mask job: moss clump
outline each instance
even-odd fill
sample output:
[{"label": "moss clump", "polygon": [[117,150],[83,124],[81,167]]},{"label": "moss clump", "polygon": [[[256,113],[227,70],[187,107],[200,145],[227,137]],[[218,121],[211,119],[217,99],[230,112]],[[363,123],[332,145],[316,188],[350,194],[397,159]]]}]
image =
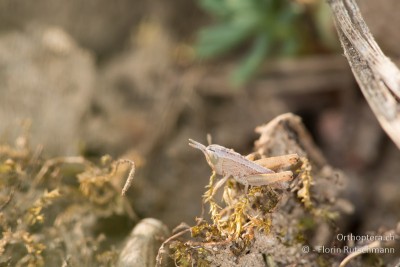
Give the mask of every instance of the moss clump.
[{"label": "moss clump", "polygon": [[199,218],[197,226],[190,227],[191,236],[191,240],[186,242],[178,241],[172,241],[170,247],[173,251],[171,256],[178,266],[209,266],[210,263],[208,257],[223,247],[229,246],[230,251],[237,256],[245,252],[250,245],[254,240],[254,235],[255,231],[268,234],[272,225],[271,215],[277,206],[281,197],[279,193],[269,186],[255,187],[250,188],[249,192],[245,194],[243,185],[239,184],[232,179],[227,182],[224,188],[223,198],[220,204],[212,197],[214,193],[214,184],[216,179],[216,175],[214,172],[210,177],[210,181],[206,191],[203,197],[204,204],[208,204],[210,208],[211,223]]},{"label": "moss clump", "polygon": [[[46,159],[39,150],[31,150],[26,137],[20,137],[17,141],[15,146],[6,145],[0,146],[0,266],[59,266],[66,264],[73,266],[84,264],[88,266],[110,266],[116,263],[117,253],[114,247],[117,237],[110,242],[112,236],[106,231],[107,227],[104,223],[108,219],[125,217],[125,221],[133,223],[135,216],[129,205],[120,195],[121,190],[120,179],[115,175],[116,169],[116,163],[109,157],[104,157],[99,164],[95,164],[82,157],[62,157]],[[116,226],[129,231],[130,225],[122,225]]]}]

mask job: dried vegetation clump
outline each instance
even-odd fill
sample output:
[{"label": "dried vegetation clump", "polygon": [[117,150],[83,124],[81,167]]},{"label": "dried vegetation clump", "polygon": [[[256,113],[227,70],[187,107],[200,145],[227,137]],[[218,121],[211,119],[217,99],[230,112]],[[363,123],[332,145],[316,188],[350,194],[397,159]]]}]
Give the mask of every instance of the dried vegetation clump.
[{"label": "dried vegetation clump", "polygon": [[[296,153],[301,157],[300,163],[292,167],[295,177],[290,183],[271,186],[254,187],[246,194],[243,186],[232,180],[225,185],[222,200],[218,202],[212,198],[216,175],[211,174],[209,187],[204,196],[204,202],[210,206],[211,221],[201,218],[197,219],[197,224],[180,231],[165,241],[159,252],[159,265],[163,265],[160,255],[167,253],[166,247],[170,247],[170,256],[175,262],[176,266],[316,266],[345,266],[351,261],[354,266],[378,266],[398,262],[397,254],[400,224],[394,229],[390,230],[382,228],[376,231],[361,234],[361,236],[374,235],[378,238],[384,238],[388,240],[345,240],[338,238],[338,234],[346,235],[346,216],[354,213],[354,207],[343,195],[347,188],[348,179],[344,174],[328,165],[325,159],[314,143],[302,123],[300,118],[289,113],[279,116],[266,125],[255,129],[261,135],[255,144],[255,155],[266,157]],[[183,238],[184,234],[191,232],[189,237]],[[359,255],[367,253],[364,258]]]},{"label": "dried vegetation clump", "polygon": [[[131,222],[135,220],[136,216],[126,200],[120,196],[121,188],[121,181],[116,174],[117,163],[105,155],[97,165],[81,157],[71,157],[46,159],[42,156],[41,149],[32,150],[27,141],[27,137],[18,138],[15,146],[4,145],[0,147],[0,266],[78,266],[83,264],[87,266],[106,266],[115,265],[118,255],[115,245],[116,241],[123,238],[124,232],[128,233]],[[112,230],[118,228],[117,236]]]},{"label": "dried vegetation clump", "polygon": [[331,260],[330,255],[320,255],[311,250],[305,254],[302,247],[317,244],[327,244],[332,241],[333,234],[336,229],[335,220],[341,212],[346,211],[346,205],[339,206],[345,202],[348,208],[352,206],[345,200],[340,198],[339,194],[346,180],[344,176],[329,166],[314,144],[298,117],[291,114],[286,114],[278,117],[267,125],[258,127],[256,131],[262,135],[256,143],[256,154],[265,157],[296,153],[302,158],[301,163],[292,168],[296,178],[289,184],[281,184],[273,186],[252,187],[246,195],[243,186],[231,179],[225,186],[221,203],[211,198],[215,177],[214,173],[210,178],[210,183],[204,197],[204,202],[210,205],[211,223],[202,218],[198,219],[197,225],[183,231],[191,232],[191,237],[186,239],[170,239],[169,246],[172,252],[172,257],[178,266],[263,266],[267,263],[272,266],[279,265],[297,264],[301,266],[309,266],[324,263],[330,266]]}]

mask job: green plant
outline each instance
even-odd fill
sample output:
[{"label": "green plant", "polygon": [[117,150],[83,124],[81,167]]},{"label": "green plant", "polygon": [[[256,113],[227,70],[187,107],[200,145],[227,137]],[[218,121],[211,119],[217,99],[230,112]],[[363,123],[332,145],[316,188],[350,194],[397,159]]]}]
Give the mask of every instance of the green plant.
[{"label": "green plant", "polygon": [[[282,0],[200,0],[201,7],[207,12],[216,18],[217,24],[204,28],[200,31],[196,49],[199,57],[206,59],[224,55],[240,45],[251,41],[251,47],[247,54],[233,74],[232,79],[233,84],[237,86],[242,85],[254,74],[256,70],[267,57],[293,56],[305,52],[307,45],[312,39],[309,31],[307,31],[308,22],[307,18],[309,10],[315,5],[314,11],[319,12],[323,9],[318,9],[320,0],[308,1]],[[314,16],[314,21],[320,17]],[[315,30],[320,30],[317,26]],[[303,2],[309,2],[307,5]]]}]

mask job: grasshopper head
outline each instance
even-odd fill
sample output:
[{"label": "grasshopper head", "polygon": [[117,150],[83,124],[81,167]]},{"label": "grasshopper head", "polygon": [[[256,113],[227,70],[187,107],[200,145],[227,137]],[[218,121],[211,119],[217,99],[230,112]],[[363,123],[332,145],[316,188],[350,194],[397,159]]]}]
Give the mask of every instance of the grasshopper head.
[{"label": "grasshopper head", "polygon": [[200,143],[191,139],[189,139],[189,145],[197,149],[201,150],[204,154],[208,163],[213,170],[214,168],[217,163],[219,158],[214,147],[215,145],[211,145],[207,146],[207,147]]}]

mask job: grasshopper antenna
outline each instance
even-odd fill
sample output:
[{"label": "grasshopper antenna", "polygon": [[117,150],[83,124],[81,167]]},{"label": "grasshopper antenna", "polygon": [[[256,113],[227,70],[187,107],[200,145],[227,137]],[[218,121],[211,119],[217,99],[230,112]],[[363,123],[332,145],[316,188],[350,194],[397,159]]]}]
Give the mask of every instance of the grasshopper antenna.
[{"label": "grasshopper antenna", "polygon": [[211,145],[212,143],[212,137],[210,133],[208,133],[206,138],[207,138],[208,145]]},{"label": "grasshopper antenna", "polygon": [[204,152],[205,154],[206,152],[206,148],[207,150],[206,146],[205,146],[202,144],[194,140],[190,139],[189,140],[189,145]]}]

